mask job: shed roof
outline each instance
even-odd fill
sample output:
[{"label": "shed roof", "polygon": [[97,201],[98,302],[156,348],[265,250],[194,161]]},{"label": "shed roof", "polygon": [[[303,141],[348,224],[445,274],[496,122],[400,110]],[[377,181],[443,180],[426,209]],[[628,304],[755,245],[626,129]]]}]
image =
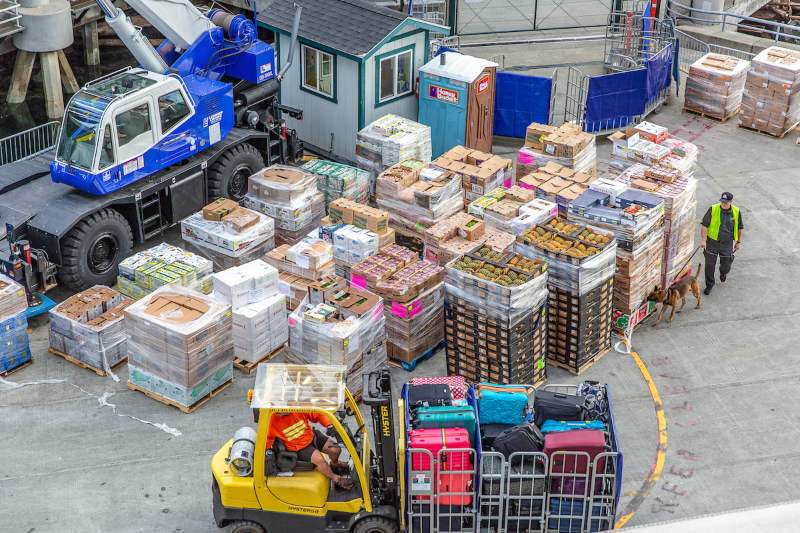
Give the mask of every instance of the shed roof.
[{"label": "shed roof", "polygon": [[[299,31],[299,37],[357,57],[369,55],[378,45],[402,26],[410,25],[422,29],[450,33],[448,28],[409,17],[405,14],[385,7],[378,6],[367,0],[299,0],[303,8]],[[293,0],[268,0],[259,3],[259,21],[286,33],[291,32],[295,9]]]},{"label": "shed roof", "polygon": [[486,67],[498,67],[496,63],[480,58],[464,55],[457,52],[443,52],[441,55],[445,57],[445,64],[441,65],[441,59],[438,55],[421,67],[420,71],[428,74],[435,75],[468,83],[473,82],[483,71]]}]

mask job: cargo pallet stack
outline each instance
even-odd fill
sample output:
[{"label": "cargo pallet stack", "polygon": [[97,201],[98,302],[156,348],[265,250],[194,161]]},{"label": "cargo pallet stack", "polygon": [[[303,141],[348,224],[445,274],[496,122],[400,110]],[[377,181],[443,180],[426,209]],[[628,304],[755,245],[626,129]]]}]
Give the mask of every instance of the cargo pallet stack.
[{"label": "cargo pallet stack", "polygon": [[527,128],[524,146],[518,151],[516,173],[517,179],[536,171],[551,163],[593,176],[597,176],[596,155],[596,140],[594,135],[582,131],[581,127],[573,123],[566,123],[558,127],[536,123],[532,123]]},{"label": "cargo pallet stack", "polygon": [[95,286],[70,297],[49,312],[49,351],[79,366],[89,369],[102,376],[106,375],[116,366],[124,361],[128,355],[126,334],[124,320],[124,309],[132,303],[130,299],[123,297],[119,292],[104,286]]},{"label": "cargo pallet stack", "polygon": [[250,177],[248,183],[248,192],[243,201],[243,206],[264,214],[274,219],[276,245],[294,244],[319,225],[325,211],[324,195],[317,190],[317,176],[294,167],[275,165],[261,170]]},{"label": "cargo pallet stack", "polygon": [[180,287],[172,286],[162,288],[125,309],[125,324],[128,337],[128,360],[129,376],[128,387],[163,403],[174,406],[186,413],[191,412],[217,394],[232,381],[233,369],[232,321],[230,307],[198,292]]},{"label": "cargo pallet stack", "polygon": [[514,184],[513,167],[513,162],[509,159],[488,153],[459,146],[455,146],[436,159],[433,163],[436,167],[452,172],[461,179],[464,192],[464,207],[489,191],[502,186],[510,187]]},{"label": "cargo pallet stack", "polygon": [[347,198],[365,206],[369,200],[370,174],[365,170],[335,162],[318,159],[314,159],[302,165],[301,169],[317,177],[317,189],[323,194],[326,214],[327,214],[330,203],[340,198]]},{"label": "cargo pallet stack", "polygon": [[4,377],[15,371],[27,366],[32,360],[27,329],[27,298],[23,286],[0,274],[0,377]]},{"label": "cargo pallet stack", "polygon": [[502,187],[495,189],[471,202],[467,209],[468,213],[484,220],[487,228],[493,228],[512,235],[519,235],[534,225],[558,214],[558,205],[552,202],[536,198],[536,191],[516,185],[509,188]]},{"label": "cargo pallet stack", "polygon": [[347,386],[354,395],[359,396],[363,388],[362,375],[378,368],[386,362],[386,340],[382,299],[373,293],[356,287],[341,278],[335,276],[309,284],[307,296],[289,316],[289,349],[275,360],[295,364],[312,364],[341,365],[347,367]]},{"label": "cargo pallet stack", "polygon": [[250,374],[260,362],[265,362],[282,350],[288,339],[287,311],[284,295],[278,293],[278,270],[261,260],[255,261],[217,273],[213,277],[214,290],[213,295],[215,299],[231,307],[232,313],[233,364],[244,373]]},{"label": "cargo pallet stack", "polygon": [[663,227],[664,211],[664,200],[654,195],[627,187],[618,182],[601,178],[590,185],[590,189],[569,205],[568,221],[600,228],[614,233],[617,243],[613,301],[614,312],[630,316],[637,310],[661,281],[664,231]]},{"label": "cargo pallet stack", "polygon": [[724,121],[737,114],[741,105],[745,82],[750,62],[722,54],[708,53],[690,66],[685,87],[684,110],[694,113]]},{"label": "cargo pallet stack", "polygon": [[498,383],[518,383],[541,384],[546,378],[545,361],[546,333],[547,267],[541,260],[529,260],[517,254],[477,250],[477,254],[467,254],[455,259],[446,265],[445,333],[447,342],[447,361],[449,374],[462,376],[471,382],[492,381]]},{"label": "cargo pallet stack", "polygon": [[428,261],[419,260],[418,255],[410,249],[394,244],[384,248],[377,254],[355,265],[352,270],[351,281],[353,285],[368,289],[383,298],[388,357],[410,368],[419,360],[430,355],[444,340],[443,316],[444,296],[444,268]]},{"label": "cargo pallet stack", "polygon": [[201,256],[166,243],[162,243],[156,246],[133,254],[119,263],[119,272],[115,289],[122,294],[134,300],[141,299],[159,287],[174,284],[193,289],[206,294],[211,292],[211,276],[213,272],[213,262]]},{"label": "cargo pallet stack", "polygon": [[376,197],[376,182],[378,175],[391,166],[407,160],[415,160],[427,163],[431,161],[432,154],[431,141],[431,131],[430,127],[396,115],[388,114],[373,122],[357,133],[356,148],[356,155],[358,167],[369,172],[370,188],[370,199],[374,201]]},{"label": "cargo pallet stack", "polygon": [[444,266],[457,257],[469,253],[474,252],[480,248],[487,247],[498,252],[504,252],[514,245],[514,236],[497,229],[487,227],[484,221],[473,215],[461,212],[446,219],[425,230],[424,235],[424,255],[426,259]]},{"label": "cargo pallet stack", "polygon": [[220,198],[204,207],[202,211],[195,213],[181,221],[181,237],[188,244],[190,249],[212,261],[215,272],[238,266],[259,258],[274,247],[274,223],[273,219],[261,213],[240,206],[232,200]]},{"label": "cargo pallet stack", "polygon": [[294,310],[307,295],[309,285],[315,282],[334,275],[334,267],[332,242],[308,236],[292,246],[286,244],[279,246],[267,253],[263,260],[277,269],[279,273],[278,289],[286,297],[286,306],[289,311]]},{"label": "cargo pallet stack", "polygon": [[776,46],[772,46],[764,50],[753,58],[746,80],[739,121],[741,127],[781,138],[796,127],[800,121],[800,52]]},{"label": "cargo pallet stack", "polygon": [[613,233],[568,222],[560,218],[553,218],[545,224],[536,226],[517,239],[517,251],[526,257],[548,262],[547,347],[548,363],[578,375],[601,358],[610,349],[613,286],[617,245]]},{"label": "cargo pallet stack", "polygon": [[593,175],[583,172],[577,172],[573,169],[566,167],[554,162],[550,162],[535,171],[518,178],[518,184],[522,188],[534,191],[536,198],[549,201],[557,204],[559,213],[566,217],[567,207],[570,202],[586,191],[589,185],[596,179]]},{"label": "cargo pallet stack", "polygon": [[330,238],[333,244],[334,261],[336,266],[336,275],[349,280],[351,267],[366,258],[375,254],[383,247],[394,242],[395,238],[395,231],[389,227],[389,214],[385,211],[361,204],[350,199],[340,198],[331,203],[329,210],[329,216],[322,221],[329,226],[320,229],[323,238]]}]

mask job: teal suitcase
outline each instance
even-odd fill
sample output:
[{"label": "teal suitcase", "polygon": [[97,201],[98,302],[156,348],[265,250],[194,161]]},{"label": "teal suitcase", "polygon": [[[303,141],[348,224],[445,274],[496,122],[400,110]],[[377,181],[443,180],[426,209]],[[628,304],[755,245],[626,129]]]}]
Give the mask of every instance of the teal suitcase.
[{"label": "teal suitcase", "polygon": [[474,411],[471,406],[429,406],[416,408],[416,413],[413,423],[415,429],[430,429],[463,428],[469,433],[470,441],[474,446],[474,442],[476,431],[476,419]]}]

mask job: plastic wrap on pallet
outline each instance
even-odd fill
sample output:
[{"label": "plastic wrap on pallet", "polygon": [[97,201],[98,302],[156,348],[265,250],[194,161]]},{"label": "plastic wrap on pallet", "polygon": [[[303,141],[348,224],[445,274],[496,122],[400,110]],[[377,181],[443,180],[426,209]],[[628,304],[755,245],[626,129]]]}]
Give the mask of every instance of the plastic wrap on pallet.
[{"label": "plastic wrap on pallet", "polygon": [[29,337],[27,331],[27,299],[24,288],[20,284],[0,274],[0,373],[10,371],[31,360],[31,354],[29,346]]},{"label": "plastic wrap on pallet", "polygon": [[317,187],[324,197],[326,214],[331,202],[339,198],[347,198],[365,204],[369,201],[370,174],[365,170],[335,162],[317,159],[306,162],[301,168],[305,171],[317,176]]},{"label": "plastic wrap on pallet", "polygon": [[249,263],[220,272],[213,275],[214,298],[223,303],[230,306],[234,311],[242,307],[259,302],[278,293],[278,272],[276,268],[261,260],[255,260]]},{"label": "plastic wrap on pallet", "polygon": [[710,115],[719,119],[726,119],[737,112],[741,103],[747,71],[751,62],[722,54],[708,53],[699,59],[689,67],[685,89],[685,107],[689,110]]},{"label": "plastic wrap on pallet", "polygon": [[555,163],[567,168],[573,169],[578,172],[582,172],[593,175],[596,174],[596,142],[593,138],[586,147],[573,157],[562,156],[558,156],[546,153],[542,150],[526,146],[521,147],[517,155],[516,176],[518,179],[525,175],[536,171],[550,163]]},{"label": "plastic wrap on pallet", "polygon": [[170,286],[161,288],[125,309],[125,324],[128,337],[128,352],[131,383],[189,406],[205,394],[197,396],[197,392],[207,389],[232,374],[232,323],[230,307],[198,292],[178,286]]},{"label": "plastic wrap on pallet", "polygon": [[772,46],[764,50],[754,57],[748,70],[739,118],[739,125],[775,136],[782,136],[800,121],[800,52],[776,46]]},{"label": "plastic wrap on pallet", "polygon": [[443,314],[445,294],[444,284],[440,283],[426,291],[410,302],[385,301],[385,326],[387,338],[389,358],[411,362],[444,341],[444,329]]},{"label": "plastic wrap on pallet", "polygon": [[271,250],[275,247],[274,235],[250,250],[240,255],[233,257],[186,241],[187,250],[197,254],[209,260],[213,263],[213,270],[217,272],[245,264],[257,259],[261,259]]},{"label": "plastic wrap on pallet", "polygon": [[181,236],[183,240],[205,249],[234,258],[241,257],[269,239],[274,238],[275,226],[273,219],[262,213],[251,210],[246,210],[254,216],[258,216],[258,220],[251,226],[242,231],[237,231],[224,221],[218,221],[205,219],[202,212],[195,213],[181,221]]},{"label": "plastic wrap on pallet", "polygon": [[162,243],[156,246],[132,255],[120,262],[116,289],[127,297],[137,300],[150,293],[157,288],[165,285],[176,284],[194,289],[207,294],[211,289],[211,280],[210,276],[213,272],[213,264],[210,260],[166,243]]},{"label": "plastic wrap on pallet", "polygon": [[27,310],[27,297],[24,288],[19,284],[4,275],[0,274],[0,322],[3,321],[8,317],[18,315],[19,313]]},{"label": "plastic wrap on pallet", "polygon": [[637,244],[632,251],[617,247],[616,272],[614,279],[614,309],[625,314],[634,313],[660,283],[662,278],[664,233],[663,226],[659,226],[652,229],[648,237],[643,241]]},{"label": "plastic wrap on pallet", "polygon": [[283,346],[288,340],[288,327],[286,305],[286,297],[282,294],[274,294],[259,301],[239,308],[233,311],[232,320],[232,334],[234,357],[250,362],[256,362]]},{"label": "plastic wrap on pallet", "polygon": [[275,226],[275,241],[277,245],[288,244],[294,244],[319,225],[320,221],[325,215],[325,205],[324,196],[315,189],[311,193],[285,203],[274,203],[248,194],[242,202],[245,206],[273,218]]}]

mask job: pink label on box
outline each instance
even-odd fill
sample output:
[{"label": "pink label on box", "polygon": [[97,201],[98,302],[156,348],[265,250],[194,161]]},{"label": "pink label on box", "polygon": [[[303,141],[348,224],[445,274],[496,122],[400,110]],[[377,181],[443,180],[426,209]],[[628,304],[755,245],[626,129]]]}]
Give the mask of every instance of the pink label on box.
[{"label": "pink label on box", "polygon": [[362,276],[357,275],[353,274],[352,276],[351,274],[351,285],[352,285],[358,288],[365,289],[366,289],[366,281],[364,277]]},{"label": "pink label on box", "polygon": [[297,322],[296,319],[289,315],[288,320],[288,324],[291,328],[292,327],[296,326]]},{"label": "pink label on box", "polygon": [[518,185],[522,188],[530,190],[536,190],[534,189],[536,188],[529,184],[524,182],[520,182]]},{"label": "pink label on box", "polygon": [[533,153],[526,151],[520,151],[518,154],[518,162],[525,165],[533,164],[535,157]]},{"label": "pink label on box", "polygon": [[506,188],[510,188],[514,185],[513,180],[514,182],[513,177],[509,177],[504,180],[503,185]]},{"label": "pink label on box", "polygon": [[411,318],[420,313],[423,309],[423,303],[421,299],[419,299],[409,304],[403,304],[396,301],[392,301],[391,310],[392,313],[401,318]]}]

